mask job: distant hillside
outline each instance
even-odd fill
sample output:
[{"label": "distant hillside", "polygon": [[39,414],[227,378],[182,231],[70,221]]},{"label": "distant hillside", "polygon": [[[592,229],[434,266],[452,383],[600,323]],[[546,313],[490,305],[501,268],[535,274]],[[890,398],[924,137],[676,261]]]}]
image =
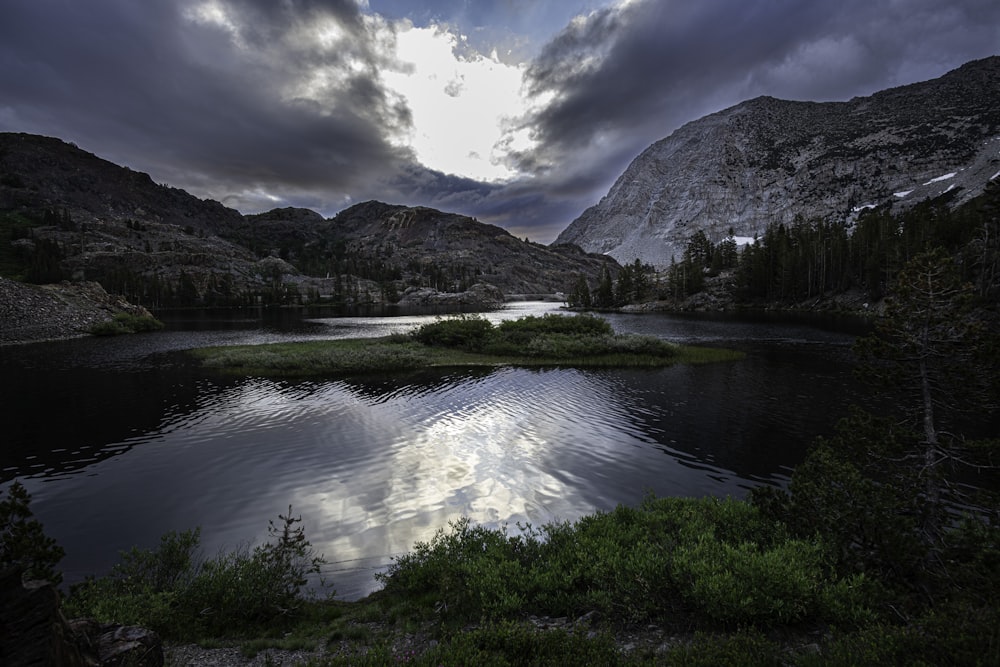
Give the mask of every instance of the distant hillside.
[{"label": "distant hillside", "polygon": [[404,276],[417,275],[431,277],[437,289],[450,290],[464,282],[487,282],[510,294],[568,292],[581,274],[596,284],[603,266],[617,271],[615,261],[600,255],[589,255],[572,246],[545,246],[517,239],[502,228],[476,222],[465,216],[441,212],[430,208],[395,206],[374,201],[350,207],[330,220],[332,238],[344,245],[344,254],[357,260],[380,261],[401,271]]},{"label": "distant hillside", "polygon": [[[454,296],[477,284],[492,285],[507,294],[568,292],[581,275],[596,283],[604,265],[616,272],[619,267],[611,258],[586,254],[572,247],[549,248],[517,239],[502,229],[462,216],[433,210],[369,202],[352,207],[329,221],[314,211],[285,208],[247,217],[214,201],[198,199],[179,189],[153,183],[148,175],[113,164],[58,139],[25,134],[0,133],[0,275],[37,282],[53,282],[63,279],[99,281],[107,290],[153,308],[180,305],[229,305],[323,301],[348,304],[435,300],[435,294],[450,303],[463,301]],[[469,299],[479,300],[490,291],[480,287]]]},{"label": "distant hillside", "polygon": [[896,88],[844,102],[796,102],[760,97],[687,124],[639,155],[597,205],[588,209],[558,236],[556,243],[574,243],[588,251],[608,253],[624,264],[636,259],[662,266],[680,257],[685,246],[698,230],[704,231],[711,242],[718,242],[731,230],[738,236],[759,236],[770,222],[790,223],[800,216],[850,224],[864,208],[892,206],[896,211],[950,190],[957,191],[949,202],[958,206],[982,192],[988,180],[1000,176],[1000,56],[969,63],[935,80]]}]

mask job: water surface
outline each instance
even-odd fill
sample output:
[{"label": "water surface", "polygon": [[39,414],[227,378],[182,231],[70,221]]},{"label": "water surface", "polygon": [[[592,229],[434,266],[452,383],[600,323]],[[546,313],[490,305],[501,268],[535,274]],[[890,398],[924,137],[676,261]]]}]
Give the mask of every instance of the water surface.
[{"label": "water surface", "polygon": [[[381,335],[410,330],[434,316],[364,317],[311,317],[285,313],[278,317],[174,317],[165,332],[114,339],[93,339],[0,348],[1,398],[8,434],[0,461],[0,482],[20,478],[32,494],[35,513],[69,554],[63,564],[69,582],[106,569],[131,545],[154,546],[163,532],[201,526],[206,553],[265,539],[267,522],[292,505],[315,547],[332,562],[326,570],[341,597],[355,598],[373,590],[373,573],[459,516],[492,525],[572,520],[590,512],[638,502],[645,493],[678,496],[744,496],[755,484],[784,484],[815,434],[827,433],[850,403],[865,399],[865,391],[852,380],[849,347],[857,330],[838,323],[724,316],[608,315],[616,330],[649,333],[670,340],[737,347],[748,353],[741,362],[635,370],[518,369],[430,370],[403,374],[302,380],[227,377],[197,369],[181,351],[194,346]],[[525,303],[488,316],[491,320],[555,311],[555,304]]]}]

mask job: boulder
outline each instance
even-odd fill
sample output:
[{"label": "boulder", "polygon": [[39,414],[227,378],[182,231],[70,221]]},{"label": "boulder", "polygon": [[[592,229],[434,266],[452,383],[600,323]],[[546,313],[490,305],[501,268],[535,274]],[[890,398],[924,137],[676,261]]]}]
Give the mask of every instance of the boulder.
[{"label": "boulder", "polygon": [[53,585],[47,582],[22,582],[23,567],[11,567],[0,573],[0,665],[26,667],[160,667],[164,665],[163,643],[156,633],[140,627],[100,623],[90,619],[65,620],[60,608],[60,595]]},{"label": "boulder", "polygon": [[95,663],[86,659],[77,642],[76,637],[60,610],[60,599],[57,590],[48,582],[22,582],[23,568],[11,567],[0,573],[0,641],[0,664],[15,666],[91,667]]},{"label": "boulder", "polygon": [[97,657],[97,663],[102,667],[162,667],[164,663],[164,654],[161,640],[156,632],[136,626],[126,626],[115,624],[103,624],[92,619],[73,619],[69,624],[82,648],[88,653]]}]

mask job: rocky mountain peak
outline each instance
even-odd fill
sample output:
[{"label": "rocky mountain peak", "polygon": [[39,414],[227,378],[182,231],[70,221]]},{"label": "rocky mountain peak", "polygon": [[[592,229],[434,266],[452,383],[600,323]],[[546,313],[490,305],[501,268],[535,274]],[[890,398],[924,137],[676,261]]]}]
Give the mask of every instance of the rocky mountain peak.
[{"label": "rocky mountain peak", "polygon": [[987,182],[1000,175],[1000,56],[968,63],[940,78],[841,102],[798,102],[762,96],[689,123],[649,147],[635,159],[600,202],[583,213],[560,234],[555,243],[574,243],[589,251],[607,253],[624,263],[637,259],[661,266],[680,256],[690,237],[700,229],[716,242],[731,232],[752,238],[772,222],[791,222],[798,216],[836,220],[849,225],[865,208],[890,205],[899,209],[954,190],[953,203],[957,205],[981,193]]}]

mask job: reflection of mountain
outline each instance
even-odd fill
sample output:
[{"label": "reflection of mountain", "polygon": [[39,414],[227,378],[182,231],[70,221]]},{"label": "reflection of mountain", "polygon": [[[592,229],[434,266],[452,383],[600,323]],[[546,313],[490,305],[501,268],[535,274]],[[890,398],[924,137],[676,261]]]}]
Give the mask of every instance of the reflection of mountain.
[{"label": "reflection of mountain", "polygon": [[622,370],[608,374],[615,378],[610,390],[627,397],[630,423],[646,441],[684,466],[707,473],[713,480],[720,472],[747,489],[747,480],[774,481],[801,461],[815,436],[829,433],[837,420],[846,414],[850,405],[868,402],[868,391],[852,377],[840,355],[822,356],[814,346],[783,343],[780,349],[758,344],[742,362],[652,370]]},{"label": "reflection of mountain", "polygon": [[405,372],[381,374],[368,374],[344,378],[343,383],[347,389],[362,399],[376,403],[386,402],[392,400],[419,399],[433,393],[450,389],[458,384],[486,379],[499,372],[496,368],[485,367],[471,368],[431,368]]},{"label": "reflection of mountain", "polygon": [[80,470],[141,444],[168,419],[197,410],[202,389],[191,369],[183,366],[122,368],[78,365],[73,357],[86,347],[92,347],[93,340],[75,340],[67,342],[12,348],[0,355],[0,402],[7,417],[4,421],[4,445],[0,450],[0,483],[17,477],[40,476],[49,477]]}]

